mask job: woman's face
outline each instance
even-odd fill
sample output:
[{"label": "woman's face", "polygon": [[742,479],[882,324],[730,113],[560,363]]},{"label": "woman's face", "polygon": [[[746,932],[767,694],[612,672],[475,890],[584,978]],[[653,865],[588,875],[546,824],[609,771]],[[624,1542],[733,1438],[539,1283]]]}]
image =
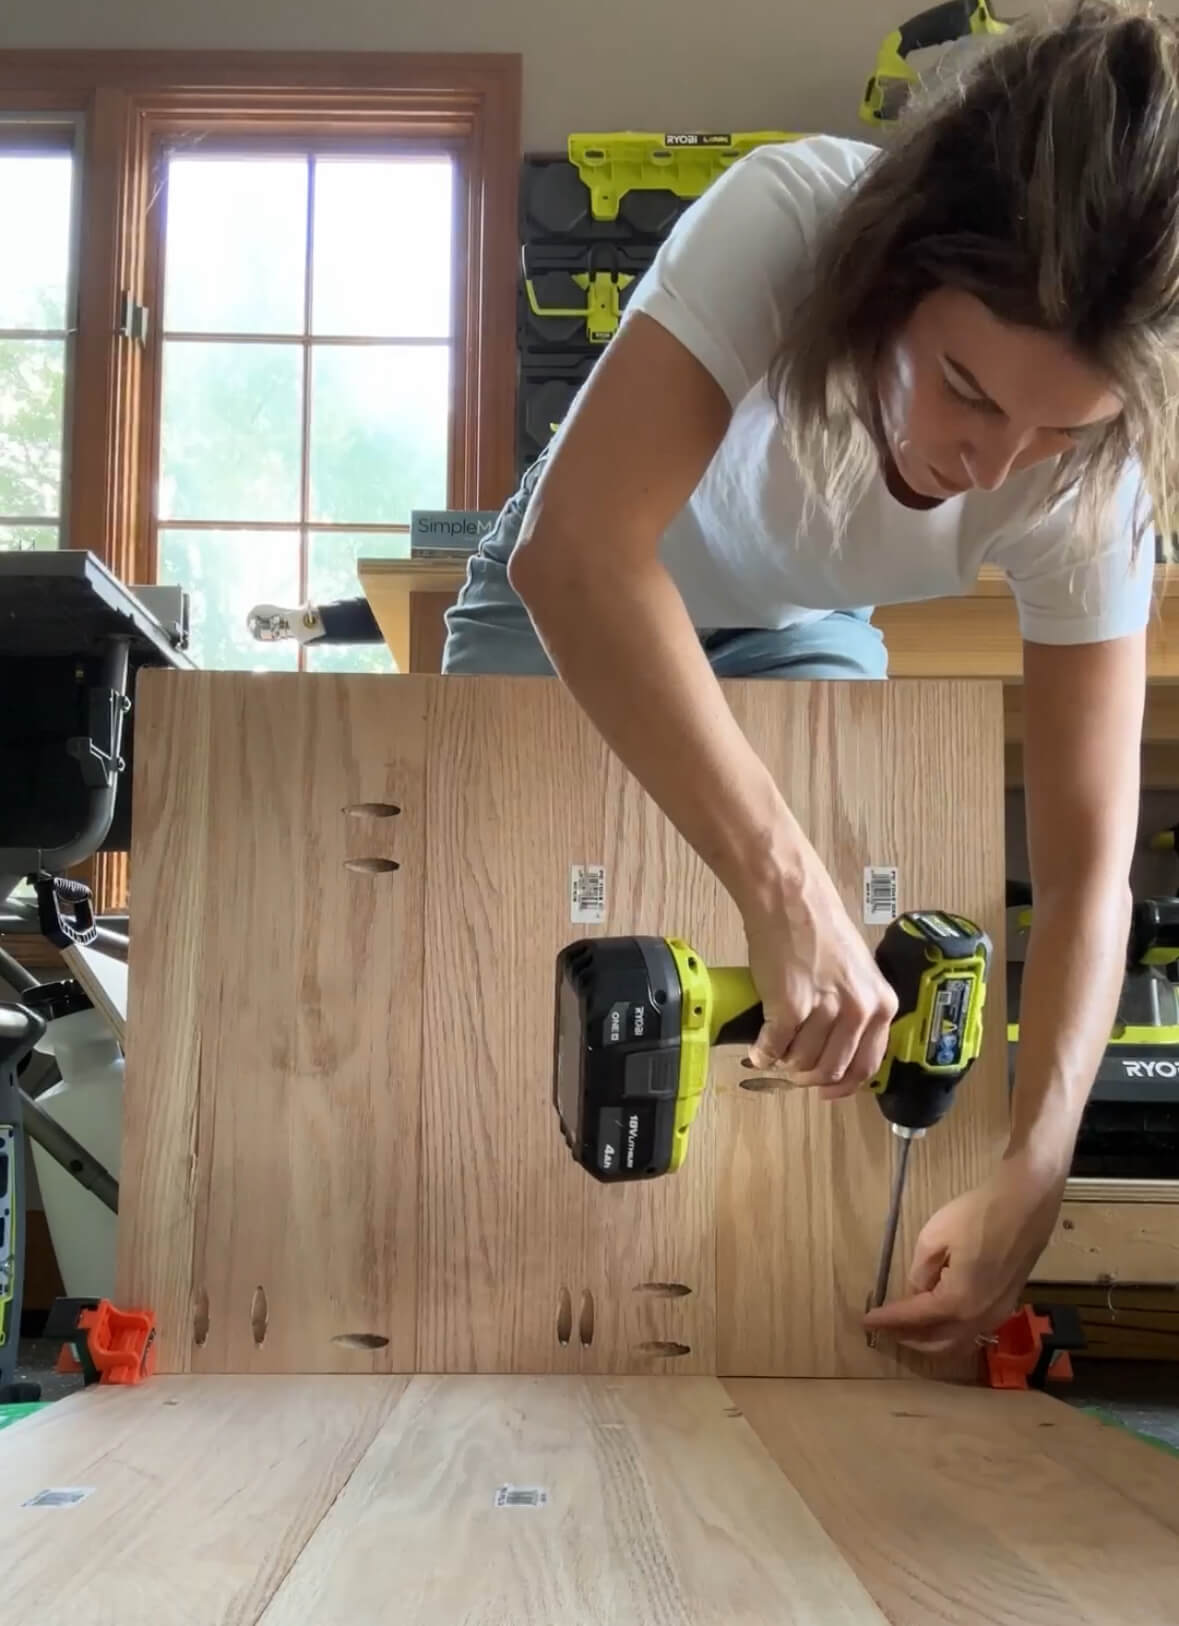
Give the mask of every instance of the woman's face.
[{"label": "woman's face", "polygon": [[1106,376],[1076,354],[1060,336],[1002,322],[974,295],[943,287],[922,299],[881,358],[877,380],[881,423],[889,454],[907,492],[920,499],[939,501],[971,489],[995,490],[1012,472],[1066,452],[1101,432],[1121,412],[1123,403]]}]

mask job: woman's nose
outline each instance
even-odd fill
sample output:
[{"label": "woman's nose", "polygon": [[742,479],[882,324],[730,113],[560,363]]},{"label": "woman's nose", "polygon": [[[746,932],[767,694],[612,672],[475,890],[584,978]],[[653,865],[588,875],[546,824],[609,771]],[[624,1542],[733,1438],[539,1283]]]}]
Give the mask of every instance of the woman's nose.
[{"label": "woman's nose", "polygon": [[997,489],[1009,475],[1024,446],[1024,438],[1010,429],[997,429],[979,438],[963,451],[963,462],[973,485],[977,488],[987,490]]}]

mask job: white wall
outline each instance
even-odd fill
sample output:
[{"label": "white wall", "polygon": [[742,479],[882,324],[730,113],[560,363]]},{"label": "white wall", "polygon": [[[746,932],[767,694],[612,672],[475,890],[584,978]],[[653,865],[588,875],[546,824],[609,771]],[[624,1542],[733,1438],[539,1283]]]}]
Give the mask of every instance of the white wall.
[{"label": "white wall", "polygon": [[727,0],[589,0],[585,6],[546,0],[332,0],[7,0],[0,15],[0,46],[247,49],[511,51],[524,57],[524,139],[527,150],[560,149],[569,131],[601,129],[813,129],[872,137],[855,113],[883,34],[929,0]]}]

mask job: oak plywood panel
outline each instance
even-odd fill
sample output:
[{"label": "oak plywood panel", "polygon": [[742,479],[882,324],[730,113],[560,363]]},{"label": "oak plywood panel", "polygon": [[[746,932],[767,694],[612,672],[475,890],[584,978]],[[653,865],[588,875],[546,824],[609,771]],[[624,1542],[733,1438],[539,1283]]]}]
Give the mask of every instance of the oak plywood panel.
[{"label": "oak plywood panel", "polygon": [[[427,870],[422,1101],[419,1362],[424,1371],[577,1370],[576,1315],[583,1174],[574,1166],[560,1137],[551,1100],[554,958],[559,946],[577,934],[570,924],[569,864],[589,860],[600,841],[604,801],[602,756],[556,684],[542,679],[499,680],[436,679],[429,709]],[[561,1343],[557,1323],[564,1294],[568,1314]]]},{"label": "oak plywood panel", "polygon": [[[642,1347],[656,1342],[686,1345],[676,1369],[713,1370],[713,1163],[706,1129],[694,1141],[691,1166],[675,1178],[628,1190],[605,1191],[572,1161],[560,1135],[552,1098],[554,961],[560,948],[578,936],[667,929],[667,911],[690,915],[715,889],[702,888],[700,867],[664,823],[647,809],[564,689],[552,680],[445,679],[433,691],[429,728],[429,793],[423,1089],[420,1369],[440,1371],[651,1370],[667,1361]],[[603,862],[607,869],[606,919],[602,925],[574,924],[568,898],[572,865]],[[686,1297],[665,1298],[637,1288],[668,1280],[691,1287]]]},{"label": "oak plywood panel", "polygon": [[[0,1497],[5,1533],[3,1619],[49,1626],[163,1626],[252,1626],[398,1400],[403,1379],[156,1378],[140,1388],[95,1388],[54,1404],[7,1432],[0,1458]],[[88,1487],[86,1500],[65,1509],[25,1509],[24,1502],[52,1487]]]},{"label": "oak plywood panel", "polygon": [[[213,1372],[413,1370],[416,1358],[417,1162],[424,862],[424,694],[411,679],[392,689],[379,678],[216,675],[149,684],[142,718],[153,744],[137,767],[149,816],[135,826],[136,931],[131,974],[134,1008],[128,1084],[133,1219],[123,1221],[125,1293],[156,1308],[163,1324],[163,1365]],[[168,805],[152,818],[160,785],[168,785]]]},{"label": "oak plywood panel", "polygon": [[[399,1626],[502,1626],[732,1626],[773,1621],[788,1626],[882,1626],[884,1618],[798,1495],[776,1468],[714,1379],[416,1378],[261,1619],[261,1626],[375,1626],[395,1613]],[[543,1506],[496,1508],[496,1492],[503,1486],[544,1490]]]},{"label": "oak plywood panel", "polygon": [[194,1371],[412,1371],[416,1355],[417,1171],[425,805],[423,696],[413,685],[393,690],[378,678],[291,676],[220,685],[214,695],[210,848],[220,881],[210,895],[205,927],[219,951],[215,979],[210,978],[201,1096],[210,1103],[199,1138],[203,1217],[194,1258],[194,1293],[209,1304],[208,1336],[192,1357]]},{"label": "oak plywood panel", "polygon": [[[864,866],[895,865],[899,872],[899,907],[949,907],[985,925],[1001,953],[1004,906],[1002,707],[998,685],[906,682],[730,685],[730,700],[750,740],[770,767],[857,921],[861,919]],[[887,1200],[895,1137],[868,1095],[828,1104],[800,1089],[761,1094],[717,1092],[717,1272],[718,1370],[723,1373],[812,1376],[883,1375],[898,1368],[886,1349],[868,1350],[860,1320],[873,1279]],[[914,1151],[892,1282],[898,1291],[921,1223],[943,1202],[981,1177],[1000,1150],[1007,1118],[1001,975],[990,985],[986,1047],[949,1116]],[[863,927],[870,942],[878,941],[883,928]]]},{"label": "oak plywood panel", "polygon": [[123,1304],[152,1306],[157,1316],[159,1370],[187,1371],[191,1358],[192,1260],[197,1210],[196,1151],[202,1036],[200,1009],[207,948],[204,915],[210,883],[207,824],[209,797],[211,677],[145,670],[136,687],[136,761],[133,788],[134,863],[131,896],[136,928],[129,958],[129,1007],[118,1235],[118,1291]]},{"label": "oak plywood panel", "polygon": [[[595,1328],[592,1346],[583,1353],[583,1372],[716,1372],[715,1267],[716,1114],[711,1087],[691,1132],[686,1162],[673,1177],[610,1188],[587,1178],[584,1184],[583,1278],[595,1298]],[[708,868],[687,845],[634,778],[611,756],[606,764],[606,833],[601,855],[609,878],[609,930],[684,937],[711,965],[741,963],[746,955],[739,913]]]},{"label": "oak plywood panel", "polygon": [[1115,1435],[1042,1393],[1013,1394],[927,1383],[779,1382],[729,1380],[725,1387],[889,1619],[910,1626],[1137,1626],[1174,1620],[1179,1561],[1174,1509],[1179,1502],[1179,1464],[1142,1442]]}]

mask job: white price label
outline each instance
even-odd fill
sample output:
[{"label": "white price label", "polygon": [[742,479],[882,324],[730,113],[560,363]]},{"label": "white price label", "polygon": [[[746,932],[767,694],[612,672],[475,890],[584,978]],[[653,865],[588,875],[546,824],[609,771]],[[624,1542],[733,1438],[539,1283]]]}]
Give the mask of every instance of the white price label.
[{"label": "white price label", "polygon": [[863,892],[863,920],[865,925],[887,925],[896,918],[898,911],[898,871],[896,867],[882,866],[868,866],[864,869]]},{"label": "white price label", "polygon": [[575,865],[571,867],[570,888],[571,921],[575,924],[601,924],[605,918],[605,868],[601,865]]},{"label": "white price label", "polygon": [[20,1505],[24,1508],[49,1508],[60,1509],[74,1506],[85,1500],[94,1493],[94,1487],[61,1487],[44,1489]]},{"label": "white price label", "polygon": [[545,1506],[549,1500],[547,1490],[542,1487],[523,1487],[504,1484],[497,1489],[494,1502],[495,1508],[539,1508]]}]

